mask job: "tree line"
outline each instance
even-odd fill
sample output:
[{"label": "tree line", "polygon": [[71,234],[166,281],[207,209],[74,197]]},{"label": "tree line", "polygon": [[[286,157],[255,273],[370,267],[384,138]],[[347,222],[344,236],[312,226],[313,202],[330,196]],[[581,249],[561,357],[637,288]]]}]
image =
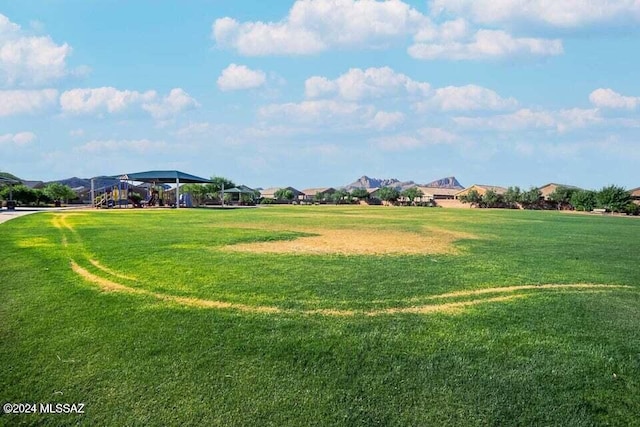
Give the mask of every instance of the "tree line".
[{"label": "tree line", "polygon": [[[181,193],[190,193],[194,206],[201,206],[207,203],[220,203],[223,199],[226,203],[231,201],[232,195],[227,193],[223,195],[221,191],[237,187],[236,183],[226,177],[214,176],[210,178],[211,183],[205,184],[186,184],[181,186]],[[256,190],[253,194],[239,194],[239,202],[245,205],[250,205],[255,203],[260,197],[260,192]]]},{"label": "tree line", "polygon": [[[339,189],[332,193],[318,193],[312,198],[312,202],[317,203],[351,204],[358,203],[361,201],[365,201],[369,203],[383,202],[395,203],[401,200],[407,201],[409,204],[413,204],[419,198],[423,196],[423,192],[418,188],[414,187],[401,191],[391,187],[383,187],[378,189],[376,197],[371,197],[370,193],[365,188],[356,188],[349,191],[343,189]],[[274,199],[263,199],[261,203],[268,204],[278,202],[293,203],[295,197],[294,193],[291,189],[285,188],[277,190],[274,194]]]},{"label": "tree line", "polygon": [[503,195],[491,190],[482,195],[475,190],[457,198],[462,202],[481,208],[513,208],[536,209],[547,209],[589,211],[596,209],[602,209],[609,212],[625,213],[635,215],[640,214],[640,207],[632,201],[630,192],[621,187],[612,185],[604,187],[600,191],[585,190],[571,187],[559,186],[545,199],[538,188],[533,187],[523,192],[519,187],[509,187]]},{"label": "tree line", "polygon": [[22,205],[34,205],[39,206],[43,204],[60,203],[67,203],[77,197],[76,193],[68,186],[60,183],[51,183],[41,188],[31,188],[21,184],[16,184],[11,187],[8,185],[0,185],[0,199],[5,200],[9,200],[11,194],[11,199]]}]

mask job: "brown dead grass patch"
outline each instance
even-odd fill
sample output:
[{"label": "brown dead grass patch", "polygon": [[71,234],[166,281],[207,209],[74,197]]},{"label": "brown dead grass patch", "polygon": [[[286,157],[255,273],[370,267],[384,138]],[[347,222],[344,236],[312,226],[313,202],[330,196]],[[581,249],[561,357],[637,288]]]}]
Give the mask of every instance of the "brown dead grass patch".
[{"label": "brown dead grass patch", "polygon": [[623,285],[590,284],[543,284],[541,285],[527,285],[511,286],[488,288],[463,291],[459,291],[436,295],[429,297],[429,299],[449,298],[475,296],[492,293],[507,293],[525,290],[558,289],[593,289],[616,288],[631,288],[631,286]]},{"label": "brown dead grass patch", "polygon": [[110,292],[125,292],[135,294],[147,294],[148,292],[144,290],[129,287],[99,276],[93,274],[76,263],[75,261],[71,260],[71,266],[73,271],[84,279],[99,286],[103,291]]},{"label": "brown dead grass patch", "polygon": [[89,262],[94,266],[100,270],[106,273],[115,277],[121,278],[123,279],[135,281],[137,279],[134,277],[125,275],[111,269],[99,263],[99,261],[93,259],[89,259]]},{"label": "brown dead grass patch", "polygon": [[47,239],[42,237],[33,237],[31,238],[23,239],[17,242],[17,246],[23,248],[43,248],[41,247],[48,248],[55,247],[55,244]]},{"label": "brown dead grass patch", "polygon": [[[96,285],[105,292],[119,292],[152,297],[162,301],[189,307],[215,309],[229,309],[252,313],[318,315],[331,317],[374,316],[405,314],[418,314],[423,315],[435,313],[457,314],[470,307],[490,303],[500,303],[530,296],[526,293],[499,296],[491,298],[478,298],[465,301],[437,304],[429,304],[404,307],[395,307],[382,309],[362,310],[321,309],[303,310],[282,309],[272,306],[254,306],[243,304],[189,297],[183,297],[154,292],[142,289],[133,288],[96,275],[78,265],[75,261],[71,260],[71,266],[73,271],[87,281]],[[630,288],[630,286],[577,284],[573,285],[550,285],[537,286],[531,285],[484,289],[473,291],[463,291],[437,295],[429,298],[442,298],[479,295],[494,292],[513,292],[521,290],[536,289],[566,288],[572,290],[586,288],[590,291],[599,290],[603,291],[607,288]]]},{"label": "brown dead grass patch", "polygon": [[109,292],[121,292],[131,294],[150,296],[160,300],[190,307],[203,308],[226,309],[233,309],[247,312],[264,313],[277,313],[281,311],[278,307],[256,306],[195,298],[174,296],[126,286],[108,279],[95,275],[78,265],[75,261],[71,260],[71,266],[73,271],[87,281],[97,285],[104,291]]},{"label": "brown dead grass patch", "polygon": [[524,293],[519,295],[513,295],[490,298],[477,299],[466,301],[441,304],[436,304],[396,308],[391,308],[367,313],[368,315],[399,314],[418,314],[441,313],[455,314],[468,307],[486,303],[503,302],[509,301],[518,298],[522,298],[526,296]]},{"label": "brown dead grass patch", "polygon": [[315,236],[307,236],[299,237],[293,240],[246,243],[226,246],[225,250],[258,253],[330,254],[359,255],[410,254],[454,254],[458,252],[453,242],[462,239],[478,238],[472,234],[439,229],[426,229],[421,232],[393,231],[386,229],[329,229],[306,228],[288,231],[295,231],[316,234]]},{"label": "brown dead grass patch", "polygon": [[509,301],[526,295],[513,295],[451,303],[426,305],[365,311],[355,310],[321,309],[296,311],[297,310],[285,310],[271,306],[253,306],[242,304],[188,297],[182,297],[164,294],[130,287],[96,275],[85,269],[72,260],[71,265],[73,271],[88,282],[98,285],[100,289],[106,292],[120,292],[138,295],[150,296],[162,301],[173,303],[189,307],[217,309],[231,309],[246,312],[275,314],[280,313],[288,313],[292,314],[299,313],[307,315],[318,315],[334,317],[348,317],[358,315],[373,316],[403,314],[457,313],[467,307],[486,303]]}]

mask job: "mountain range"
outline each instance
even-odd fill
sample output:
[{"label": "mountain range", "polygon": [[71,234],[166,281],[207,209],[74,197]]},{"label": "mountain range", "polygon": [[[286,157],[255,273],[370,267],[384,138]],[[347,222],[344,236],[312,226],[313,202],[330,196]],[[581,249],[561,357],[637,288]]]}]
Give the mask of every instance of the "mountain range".
[{"label": "mountain range", "polygon": [[344,189],[349,191],[356,188],[372,188],[391,187],[401,191],[416,185],[424,187],[458,189],[463,189],[464,187],[459,183],[455,177],[445,177],[426,184],[417,184],[413,181],[401,181],[395,178],[387,179],[371,178],[367,176],[362,176],[357,180],[343,187]]}]

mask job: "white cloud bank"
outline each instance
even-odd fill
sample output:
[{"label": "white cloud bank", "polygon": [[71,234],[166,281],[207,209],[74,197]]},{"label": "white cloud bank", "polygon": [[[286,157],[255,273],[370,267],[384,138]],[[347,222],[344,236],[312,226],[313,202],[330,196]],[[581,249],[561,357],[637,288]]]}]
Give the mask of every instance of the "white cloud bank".
[{"label": "white cloud bank", "polygon": [[589,99],[593,105],[600,108],[623,109],[633,110],[639,106],[640,106],[640,97],[626,96],[620,94],[608,88],[600,88],[595,90],[590,94]]},{"label": "white cloud bank", "polygon": [[580,128],[584,128],[591,125],[601,123],[603,120],[598,113],[598,109],[581,109],[577,108],[554,111],[539,111],[523,108],[513,113],[497,115],[489,117],[454,117],[453,121],[464,128],[479,130],[493,130],[503,132],[509,132],[533,130],[554,130],[561,133]]},{"label": "white cloud bank", "polygon": [[401,1],[345,0],[325,0],[307,1],[299,0],[294,3],[287,16],[282,21],[265,23],[259,21],[241,23],[229,17],[218,19],[212,25],[212,35],[219,47],[233,48],[243,55],[253,56],[274,55],[302,55],[315,54],[333,48],[359,47],[387,43],[393,39],[410,34],[423,24],[426,18],[419,12]]},{"label": "white cloud bank", "polygon": [[317,98],[329,95],[337,94],[343,99],[352,101],[375,98],[406,95],[426,95],[431,87],[428,83],[415,81],[403,74],[399,73],[388,67],[370,68],[364,70],[354,67],[334,80],[319,76],[313,76],[305,81],[305,95],[310,98]]},{"label": "white cloud bank", "polygon": [[12,90],[0,91],[0,117],[21,114],[38,112],[48,108],[54,107],[57,103],[58,99],[58,91],[53,89],[46,89],[42,90]]},{"label": "white cloud bank", "polygon": [[310,99],[332,97],[351,102],[378,99],[388,99],[394,97],[406,97],[408,101],[414,102],[414,107],[419,111],[431,110],[448,111],[489,110],[507,110],[517,108],[518,102],[513,98],[504,98],[494,91],[490,89],[475,85],[455,86],[433,89],[429,83],[417,81],[388,67],[364,69],[353,68],[333,80],[322,76],[314,76],[307,79],[305,83],[305,95]]},{"label": "white cloud bank", "polygon": [[87,114],[103,112],[114,113],[124,110],[134,104],[153,100],[157,95],[155,91],[149,91],[142,93],[137,91],[123,90],[119,90],[113,87],[101,87],[99,88],[75,89],[63,92],[60,97],[60,105],[63,112],[75,114]]},{"label": "white cloud bank", "polygon": [[57,44],[48,36],[36,36],[28,35],[19,25],[12,22],[4,15],[0,13],[0,81],[9,86],[38,86],[58,80],[72,73],[67,67],[67,60],[72,50],[68,44]]},{"label": "white cloud bank", "polygon": [[231,63],[227,68],[225,68],[217,80],[218,87],[223,91],[228,91],[250,89],[259,87],[265,84],[266,80],[266,76],[264,72],[260,70],[252,70],[246,66]]},{"label": "white cloud bank", "polygon": [[386,1],[364,0],[319,0],[309,1],[299,0],[294,3],[287,16],[277,22],[239,22],[230,17],[219,18],[212,24],[212,36],[219,48],[230,48],[246,56],[287,55],[307,55],[316,54],[332,49],[366,48],[378,49],[413,38],[415,43],[407,50],[413,58],[426,60],[441,59],[466,60],[496,59],[511,56],[541,56],[558,55],[563,52],[562,41],[527,37],[515,37],[503,30],[487,29],[472,30],[464,19],[455,19],[441,23],[434,23],[431,18],[400,0]]},{"label": "white cloud bank", "polygon": [[258,113],[261,118],[271,121],[278,121],[322,129],[329,129],[333,130],[342,129],[369,129],[382,130],[394,127],[404,121],[404,114],[397,112],[378,111],[375,107],[354,102],[349,102],[337,100],[311,100],[297,103],[271,104],[260,108]]},{"label": "white cloud bank", "polygon": [[195,108],[200,104],[181,88],[173,88],[169,94],[162,99],[158,99],[158,94],[154,91],[141,92],[128,90],[121,90],[111,87],[102,87],[100,88],[74,89],[62,93],[60,97],[60,105],[63,113],[76,114],[117,113],[134,106],[138,106],[152,115],[155,119],[165,119],[188,109]]},{"label": "white cloud bank", "polygon": [[8,133],[0,136],[0,145],[5,145],[9,144],[17,146],[23,146],[28,144],[36,140],[37,136],[32,132],[21,132],[14,134]]},{"label": "white cloud bank", "polygon": [[451,111],[486,110],[506,110],[516,108],[519,103],[513,98],[504,98],[494,91],[477,85],[467,85],[465,86],[450,86],[436,89],[432,97],[423,102],[418,104],[418,110],[433,108],[446,112]]},{"label": "white cloud bank", "polygon": [[547,25],[562,28],[576,28],[590,25],[603,24],[612,24],[624,22],[640,22],[640,3],[636,0],[510,0],[433,0],[429,3],[432,14],[437,15],[453,15],[466,17],[477,23],[486,24],[509,24],[513,25],[523,22]]},{"label": "white cloud bank", "polygon": [[160,120],[169,118],[185,111],[199,107],[200,104],[186,92],[180,88],[173,88],[167,96],[156,102],[147,103],[143,104],[142,108],[151,114],[155,119]]},{"label": "white cloud bank", "polygon": [[443,40],[437,39],[425,42],[418,38],[416,43],[408,48],[409,55],[417,59],[431,60],[436,59],[465,60],[498,59],[509,57],[538,56],[556,56],[563,53],[562,41],[558,39],[524,38],[516,38],[501,30],[489,30],[483,29],[478,31],[471,37],[460,40],[456,39]]}]

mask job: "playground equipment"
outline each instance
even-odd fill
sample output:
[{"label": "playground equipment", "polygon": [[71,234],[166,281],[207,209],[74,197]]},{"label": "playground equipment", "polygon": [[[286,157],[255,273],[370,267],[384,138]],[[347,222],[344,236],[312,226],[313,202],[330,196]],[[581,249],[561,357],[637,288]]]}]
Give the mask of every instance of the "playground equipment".
[{"label": "playground equipment", "polygon": [[[105,207],[126,206],[130,203],[139,202],[131,199],[128,195],[133,187],[136,193],[142,196],[144,189],[130,184],[131,183],[145,183],[146,194],[140,206],[169,206],[178,208],[182,205],[186,207],[191,205],[188,197],[180,197],[180,185],[188,183],[211,183],[210,180],[174,170],[160,170],[99,177],[91,178],[91,198],[97,207]],[[94,187],[98,179],[119,180],[119,184],[106,186],[100,189]],[[129,189],[129,193],[121,193]],[[175,182],[175,187],[172,187]]]},{"label": "playground equipment", "polygon": [[96,207],[101,208],[126,207],[139,205],[139,201],[134,197],[130,187],[131,187],[129,183],[125,181],[121,181],[114,185],[95,190],[99,193],[95,198],[94,202]]}]

